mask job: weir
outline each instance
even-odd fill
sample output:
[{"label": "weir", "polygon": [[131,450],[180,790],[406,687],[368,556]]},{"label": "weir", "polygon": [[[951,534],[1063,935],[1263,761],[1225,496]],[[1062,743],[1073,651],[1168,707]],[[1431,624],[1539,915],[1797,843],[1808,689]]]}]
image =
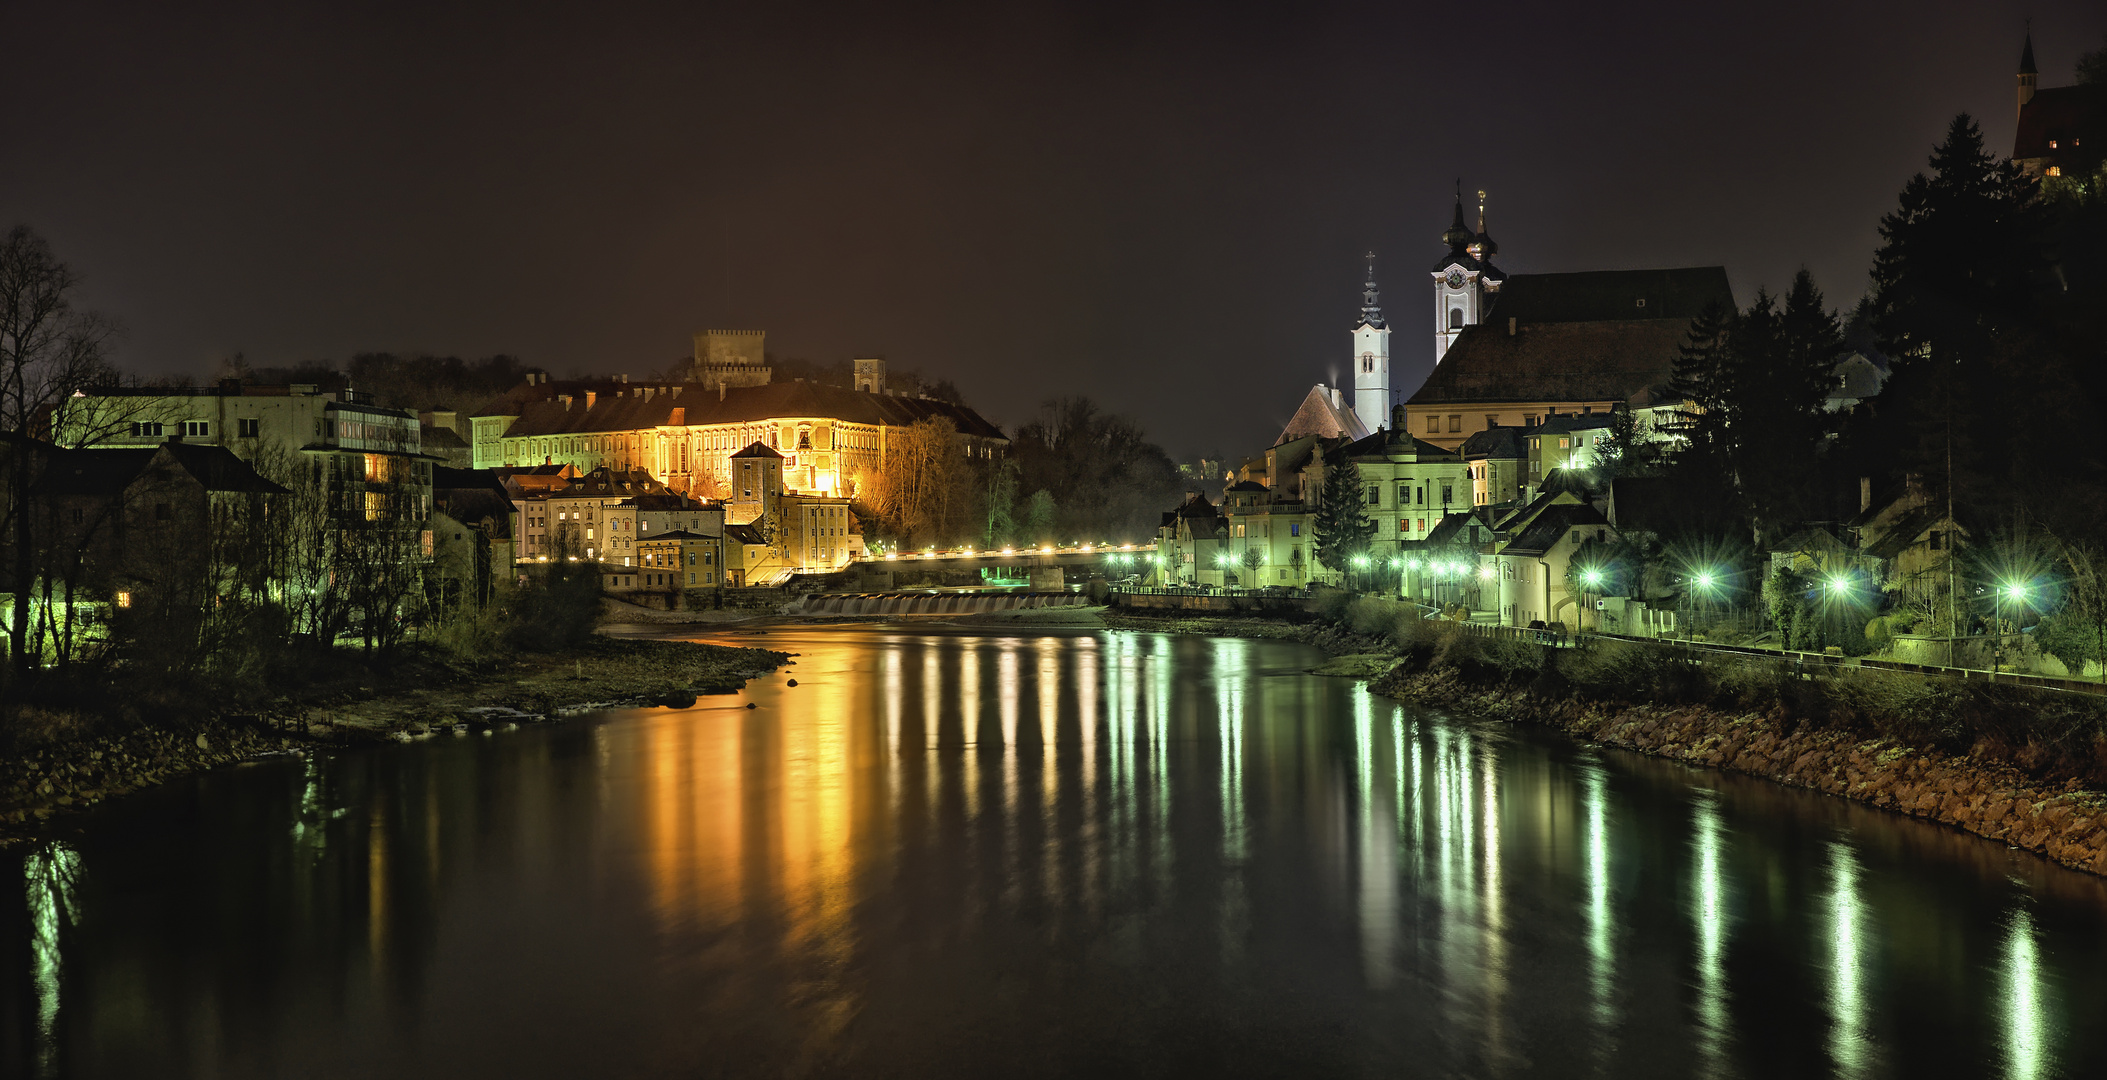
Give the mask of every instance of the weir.
[{"label": "weir", "polygon": [[797,610],[799,614],[856,616],[863,615],[903,616],[914,615],[952,615],[1003,610],[1087,605],[1090,601],[1083,593],[1060,592],[907,593],[815,594],[806,596]]}]

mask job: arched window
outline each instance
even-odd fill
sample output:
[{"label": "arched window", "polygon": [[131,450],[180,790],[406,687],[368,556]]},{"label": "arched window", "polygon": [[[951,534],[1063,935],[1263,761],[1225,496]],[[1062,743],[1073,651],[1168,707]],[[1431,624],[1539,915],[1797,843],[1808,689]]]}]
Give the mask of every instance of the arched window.
[{"label": "arched window", "polygon": [[1464,326],[1464,314],[1461,308],[1452,308],[1449,314],[1449,329],[1453,331],[1462,329]]}]

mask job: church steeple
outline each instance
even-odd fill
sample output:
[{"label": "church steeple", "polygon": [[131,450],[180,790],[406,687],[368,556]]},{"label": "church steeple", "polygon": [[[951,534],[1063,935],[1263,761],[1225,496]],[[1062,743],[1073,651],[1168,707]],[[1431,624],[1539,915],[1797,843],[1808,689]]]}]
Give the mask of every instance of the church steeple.
[{"label": "church steeple", "polygon": [[1375,253],[1371,251],[1366,256],[1368,264],[1363,293],[1361,312],[1357,327],[1364,326],[1380,329],[1384,328],[1384,323],[1380,308],[1378,288],[1375,278]]},{"label": "church steeple", "polygon": [[1441,239],[1454,252],[1463,252],[1475,237],[1467,225],[1460,194],[1460,180],[1458,186],[1452,223],[1448,230],[1443,233]]},{"label": "church steeple", "polygon": [[2025,38],[2022,55],[2017,76],[2017,106],[2022,111],[2035,94],[2038,75],[2031,42],[2030,27]]},{"label": "church steeple", "polygon": [[1491,236],[1486,224],[1486,213],[1487,191],[1478,190],[1478,230],[1470,252],[1482,262],[1489,262],[1490,258],[1498,253],[1498,245]]}]

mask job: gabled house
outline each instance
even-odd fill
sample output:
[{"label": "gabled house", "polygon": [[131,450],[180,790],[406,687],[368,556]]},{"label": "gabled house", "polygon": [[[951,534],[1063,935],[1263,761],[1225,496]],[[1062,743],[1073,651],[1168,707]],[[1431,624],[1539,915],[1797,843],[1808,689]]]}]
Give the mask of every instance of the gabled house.
[{"label": "gabled house", "polygon": [[1501,622],[1511,626],[1529,626],[1533,623],[1562,623],[1569,628],[1579,627],[1579,608],[1589,598],[1576,594],[1568,581],[1575,553],[1588,541],[1607,542],[1616,537],[1614,529],[1600,511],[1571,491],[1544,495],[1500,522],[1500,530],[1509,537],[1498,545],[1496,556]]}]

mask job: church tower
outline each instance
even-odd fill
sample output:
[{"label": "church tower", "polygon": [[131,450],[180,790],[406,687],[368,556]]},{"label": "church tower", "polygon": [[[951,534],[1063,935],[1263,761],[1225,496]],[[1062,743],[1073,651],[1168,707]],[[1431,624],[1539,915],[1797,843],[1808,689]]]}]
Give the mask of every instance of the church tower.
[{"label": "church tower", "polygon": [[1499,251],[1485,226],[1485,192],[1479,192],[1479,229],[1474,232],[1468,226],[1458,190],[1451,227],[1440,236],[1449,249],[1433,269],[1435,300],[1435,358],[1437,365],[1466,327],[1479,324],[1487,314],[1506,275],[1492,264],[1491,257]]},{"label": "church tower", "polygon": [[2022,55],[2017,76],[2017,106],[2022,113],[2024,108],[2035,95],[2038,74],[2031,43],[2030,29],[2025,38]]},{"label": "church tower", "polygon": [[1370,252],[1361,310],[1353,332],[1355,372],[1354,412],[1369,431],[1388,426],[1391,420],[1391,390],[1389,352],[1390,331],[1382,318],[1374,269],[1374,253]]}]

